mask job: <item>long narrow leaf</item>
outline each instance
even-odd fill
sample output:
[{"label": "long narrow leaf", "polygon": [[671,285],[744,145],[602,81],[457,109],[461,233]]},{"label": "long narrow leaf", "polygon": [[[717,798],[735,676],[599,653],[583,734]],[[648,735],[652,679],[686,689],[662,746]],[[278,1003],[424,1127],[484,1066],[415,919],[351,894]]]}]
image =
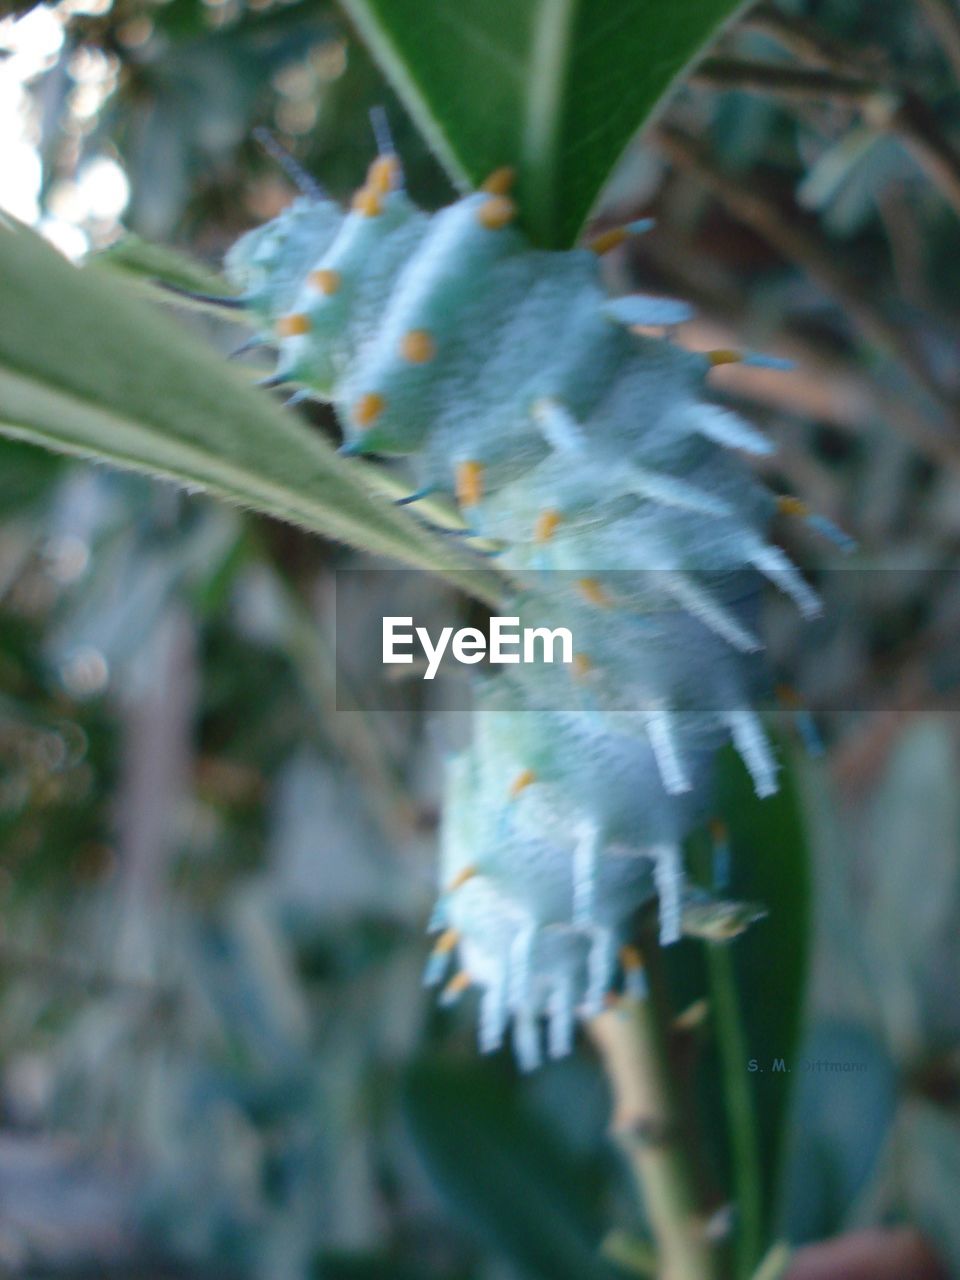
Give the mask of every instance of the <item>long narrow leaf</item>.
[{"label": "long narrow leaf", "polygon": [[738,0],[345,0],[341,2],[454,180],[475,186],[497,167],[513,164],[519,171],[519,202],[526,225],[536,240],[547,247],[567,247],[573,242],[620,154],[686,65],[740,5]]},{"label": "long narrow leaf", "polygon": [[77,270],[28,229],[1,227],[0,244],[0,432],[20,440],[168,478],[369,551],[389,556],[417,567],[440,570],[471,592],[495,602],[498,579],[449,542],[434,536],[373,491],[360,466],[348,464],[302,420],[280,408],[186,330],[126,289],[121,281],[101,269]]},{"label": "long narrow leaf", "polygon": [[809,910],[810,876],[809,852],[792,769],[782,770],[778,795],[758,801],[745,770],[729,751],[719,761],[717,807],[730,828],[734,897],[764,904],[769,916],[721,951],[718,944],[711,945],[708,973],[720,1054],[738,1212],[738,1275],[749,1276],[759,1261],[759,1253],[774,1218],[780,1186],[792,1077],[799,1069],[797,1057],[805,998],[810,920]]}]

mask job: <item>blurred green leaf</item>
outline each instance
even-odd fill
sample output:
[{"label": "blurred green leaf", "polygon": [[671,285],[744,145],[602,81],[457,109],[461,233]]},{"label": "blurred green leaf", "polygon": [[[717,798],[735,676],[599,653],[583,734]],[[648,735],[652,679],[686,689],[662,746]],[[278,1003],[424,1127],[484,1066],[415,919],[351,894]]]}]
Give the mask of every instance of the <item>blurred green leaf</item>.
[{"label": "blurred green leaf", "polygon": [[851,1217],[877,1170],[896,1110],[898,1082],[896,1068],[884,1045],[870,1029],[851,1023],[827,1019],[810,1029],[802,1044],[794,1103],[790,1153],[786,1171],[780,1228],[794,1245],[832,1236],[851,1226]]},{"label": "blurred green leaf", "polygon": [[[231,213],[221,205],[218,218],[221,233],[238,213],[241,226],[246,220],[243,193],[235,188],[237,155],[270,104],[272,80],[288,70],[303,67],[314,51],[340,36],[321,7],[301,4],[272,6],[268,11],[241,10],[234,21],[212,30],[208,6],[194,0],[189,5],[148,9],[161,38],[151,41],[150,54],[126,61],[122,89],[105,103],[97,131],[118,153],[131,185],[124,224],[152,240],[180,239],[187,229],[183,218],[189,209],[193,235],[197,235],[197,215],[204,221],[218,200],[230,201]],[[87,146],[98,151],[96,139],[87,139]]]},{"label": "blurred green leaf", "polygon": [[897,1172],[904,1189],[906,1203],[912,1219],[936,1246],[954,1275],[960,1267],[960,1216],[957,1212],[957,1188],[960,1183],[960,1123],[955,1115],[922,1101],[912,1100],[904,1105],[897,1127],[896,1140]]},{"label": "blurred green leaf", "polygon": [[944,717],[925,717],[907,725],[895,747],[863,822],[866,830],[870,890],[862,922],[862,937],[873,992],[892,1050],[901,1061],[911,1061],[940,1026],[954,1023],[956,992],[943,989],[941,974],[950,971],[957,962],[957,909],[960,896],[960,861],[957,848],[960,829],[960,797],[957,790],[958,758],[953,724]]},{"label": "blurred green leaf", "polygon": [[405,1108],[417,1147],[440,1193],[452,1201],[462,1214],[528,1275],[546,1280],[611,1280],[616,1273],[598,1256],[600,1225],[591,1222],[585,1183],[546,1128],[524,1109],[510,1083],[489,1064],[429,1061],[412,1068],[405,1089]]},{"label": "blurred green leaf", "polygon": [[5,515],[29,506],[46,493],[61,471],[59,460],[12,441],[2,440],[0,444],[0,511]]},{"label": "blurred green leaf", "polygon": [[833,201],[850,178],[856,168],[873,150],[884,141],[883,136],[875,130],[864,125],[850,130],[819,156],[797,189],[797,201],[807,209],[821,211]]},{"label": "blurred green leaf", "polygon": [[0,272],[5,284],[0,299],[0,431],[16,439],[169,478],[316,532],[418,567],[442,571],[470,591],[496,599],[498,578],[373,494],[362,465],[349,465],[300,419],[284,411],[196,339],[97,270],[76,270],[34,233],[22,228],[0,230]]},{"label": "blurred green leaf", "polygon": [[792,1076],[796,1071],[807,971],[810,881],[809,856],[796,786],[790,768],[782,769],[778,794],[759,801],[746,770],[732,751],[725,751],[718,762],[716,807],[730,829],[734,895],[764,904],[770,914],[731,944],[714,944],[708,947],[708,972],[730,1124],[735,1188],[740,1229],[738,1259],[740,1274],[747,1275],[756,1266],[777,1202]]},{"label": "blurred green leaf", "polygon": [[128,277],[152,283],[159,282],[181,289],[227,296],[235,291],[220,275],[201,266],[188,257],[171,249],[150,243],[133,234],[128,234],[93,258],[90,265],[119,272]]},{"label": "blurred green leaf", "polygon": [[448,171],[457,181],[476,186],[500,165],[517,167],[519,202],[526,225],[538,244],[565,248],[574,242],[599,192],[629,140],[649,116],[680,71],[739,5],[738,0],[532,0],[529,4],[497,0],[341,0]]}]

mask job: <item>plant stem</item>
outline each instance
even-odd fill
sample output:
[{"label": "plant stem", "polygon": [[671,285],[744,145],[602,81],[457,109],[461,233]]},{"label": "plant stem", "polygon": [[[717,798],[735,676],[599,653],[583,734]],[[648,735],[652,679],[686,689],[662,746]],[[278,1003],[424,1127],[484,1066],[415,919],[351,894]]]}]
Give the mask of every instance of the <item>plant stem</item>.
[{"label": "plant stem", "polygon": [[635,1178],[656,1243],[661,1280],[718,1280],[720,1273],[719,1250],[706,1231],[707,1216],[702,1210],[695,1167],[684,1139],[685,1126],[676,1093],[668,1051],[668,1034],[653,1000],[625,996],[593,1020],[589,1030],[599,1050],[615,1101],[611,1132],[621,1148]]},{"label": "plant stem", "polygon": [[728,946],[721,944],[707,944],[707,961],[716,1026],[724,1031],[718,1037],[724,1082],[724,1091],[733,1159],[734,1196],[737,1208],[736,1260],[738,1277],[749,1277],[757,1264],[762,1247],[763,1215],[757,1121],[752,1092],[746,1071],[748,1055],[738,1000],[732,957]]}]

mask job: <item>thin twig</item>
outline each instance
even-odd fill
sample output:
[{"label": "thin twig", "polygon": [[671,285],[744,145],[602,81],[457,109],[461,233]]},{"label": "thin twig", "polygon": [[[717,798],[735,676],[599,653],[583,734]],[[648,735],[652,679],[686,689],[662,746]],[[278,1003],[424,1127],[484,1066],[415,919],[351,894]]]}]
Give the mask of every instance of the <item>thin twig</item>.
[{"label": "thin twig", "polygon": [[[910,334],[887,318],[864,292],[859,282],[838,262],[836,252],[824,242],[801,210],[794,206],[788,210],[761,190],[755,179],[748,184],[719,170],[698,142],[675,128],[661,126],[653,136],[658,146],[673,164],[696,177],[731,213],[773,245],[788,260],[803,268],[838,305],[848,314],[868,341],[895,357],[930,397],[948,412],[951,422],[957,422],[957,406],[940,387],[911,341]],[[953,468],[960,468],[960,438],[915,419],[909,428],[911,442],[922,452]]]},{"label": "thin twig", "polygon": [[953,319],[940,314],[940,305],[928,286],[925,267],[926,239],[925,230],[916,215],[916,205],[902,181],[894,181],[878,191],[876,197],[877,210],[885,229],[895,283],[901,296],[911,305],[935,318],[935,322],[946,331]]},{"label": "thin twig", "polygon": [[652,999],[640,1000],[626,996],[594,1019],[589,1029],[601,1055],[614,1098],[612,1131],[634,1175],[656,1243],[661,1280],[715,1280],[720,1275],[718,1250],[708,1237],[706,1218],[700,1207],[695,1171],[684,1141],[684,1119],[673,1088],[666,1033]]},{"label": "thin twig", "polygon": [[[783,14],[770,5],[762,4],[750,11],[745,20],[746,24],[772,37],[785,49],[809,65],[835,73],[838,83],[865,76],[882,93],[866,94],[866,102],[877,114],[867,122],[899,137],[929,177],[956,211],[960,214],[960,154],[943,134],[933,111],[920,95],[897,82],[881,56],[867,57],[859,49],[828,38],[814,26],[801,18]],[[923,0],[931,22],[936,21],[938,33],[956,68],[960,71],[960,20],[951,0]]]},{"label": "thin twig", "polygon": [[943,133],[932,109],[917,93],[895,83],[827,70],[813,70],[751,60],[716,58],[703,61],[693,74],[694,83],[717,90],[733,89],[769,95],[789,101],[810,100],[848,105],[857,109],[871,128],[898,138],[951,207],[960,217],[960,153]]},{"label": "thin twig", "polygon": [[887,64],[881,53],[874,50],[865,51],[846,45],[828,36],[819,28],[801,17],[783,12],[769,4],[763,3],[750,8],[743,16],[743,26],[761,32],[774,40],[785,50],[807,64],[832,70],[841,75],[848,74],[852,69],[875,75],[882,73]]},{"label": "thin twig", "polygon": [[889,95],[890,89],[877,81],[865,79],[860,75],[829,70],[813,69],[757,60],[715,57],[703,60],[692,73],[692,82],[714,89],[766,93],[788,99],[810,99],[862,106],[879,95]]},{"label": "thin twig", "polygon": [[941,130],[933,109],[915,93],[906,92],[888,117],[870,118],[867,122],[888,131],[900,140],[929,179],[960,217],[960,153]]}]

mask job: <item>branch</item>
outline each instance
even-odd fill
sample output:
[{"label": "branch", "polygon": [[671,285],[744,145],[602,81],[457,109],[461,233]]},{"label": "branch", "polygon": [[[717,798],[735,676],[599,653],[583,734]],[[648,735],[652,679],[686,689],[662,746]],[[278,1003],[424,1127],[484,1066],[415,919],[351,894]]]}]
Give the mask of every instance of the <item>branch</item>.
[{"label": "branch", "polygon": [[[782,14],[772,6],[762,3],[745,15],[745,24],[770,36],[801,61],[834,74],[832,86],[827,77],[818,90],[814,79],[809,80],[809,95],[798,84],[784,90],[792,96],[827,96],[861,106],[870,125],[899,137],[954,210],[960,215],[960,153],[943,134],[929,104],[909,88],[897,84],[882,56],[866,57],[860,50],[827,38],[816,27],[800,18]],[[951,0],[921,0],[955,70],[960,74],[960,18]],[[777,77],[770,76],[766,84],[756,83],[758,92],[780,92],[775,83]],[[765,69],[790,78],[790,71],[771,65]]]},{"label": "branch", "polygon": [[624,996],[612,1007],[593,1019],[589,1031],[600,1053],[615,1102],[611,1129],[634,1175],[657,1246],[660,1280],[715,1280],[720,1275],[718,1248],[708,1237],[706,1216],[701,1210],[695,1172],[684,1141],[684,1119],[672,1085],[666,1033],[659,1021],[653,1000]]},{"label": "branch", "polygon": [[916,94],[905,90],[900,101],[886,118],[881,114],[878,118],[868,117],[867,122],[896,136],[903,144],[933,184],[960,217],[960,153],[949,139],[943,134],[932,108]]},{"label": "branch", "polygon": [[717,90],[738,90],[770,95],[790,101],[805,100],[846,104],[858,109],[870,127],[898,138],[954,211],[960,216],[960,153],[942,132],[933,110],[919,95],[904,87],[847,73],[780,66],[776,63],[716,58],[703,61],[693,74],[693,82]]},{"label": "branch", "polygon": [[827,36],[815,25],[798,16],[781,12],[771,4],[761,3],[748,10],[741,21],[744,27],[759,31],[773,39],[785,50],[807,64],[832,70],[841,75],[849,74],[851,68],[873,75],[882,74],[887,66],[883,55],[873,50],[868,52],[846,45]]},{"label": "branch", "polygon": [[[720,171],[713,163],[704,149],[693,139],[675,128],[662,126],[652,135],[659,148],[675,166],[695,176],[732,214],[775,247],[784,258],[802,267],[839,306],[847,313],[869,342],[893,355],[933,400],[947,411],[952,422],[956,422],[958,407],[944,392],[929,371],[906,331],[887,318],[864,292],[858,280],[838,262],[836,251],[823,241],[796,206],[785,210],[753,181],[749,185]],[[960,438],[926,423],[918,417],[907,427],[911,443],[925,454],[954,469],[960,468]]]},{"label": "branch", "polygon": [[926,12],[928,23],[934,31],[940,43],[944,54],[956,77],[960,80],[960,15],[951,0],[918,0]]},{"label": "branch", "polygon": [[861,75],[834,71],[803,68],[771,62],[719,57],[704,59],[694,70],[691,77],[693,82],[712,89],[766,93],[788,99],[813,99],[821,102],[826,99],[861,106],[876,97],[890,94],[889,88],[874,80],[865,80]]}]

